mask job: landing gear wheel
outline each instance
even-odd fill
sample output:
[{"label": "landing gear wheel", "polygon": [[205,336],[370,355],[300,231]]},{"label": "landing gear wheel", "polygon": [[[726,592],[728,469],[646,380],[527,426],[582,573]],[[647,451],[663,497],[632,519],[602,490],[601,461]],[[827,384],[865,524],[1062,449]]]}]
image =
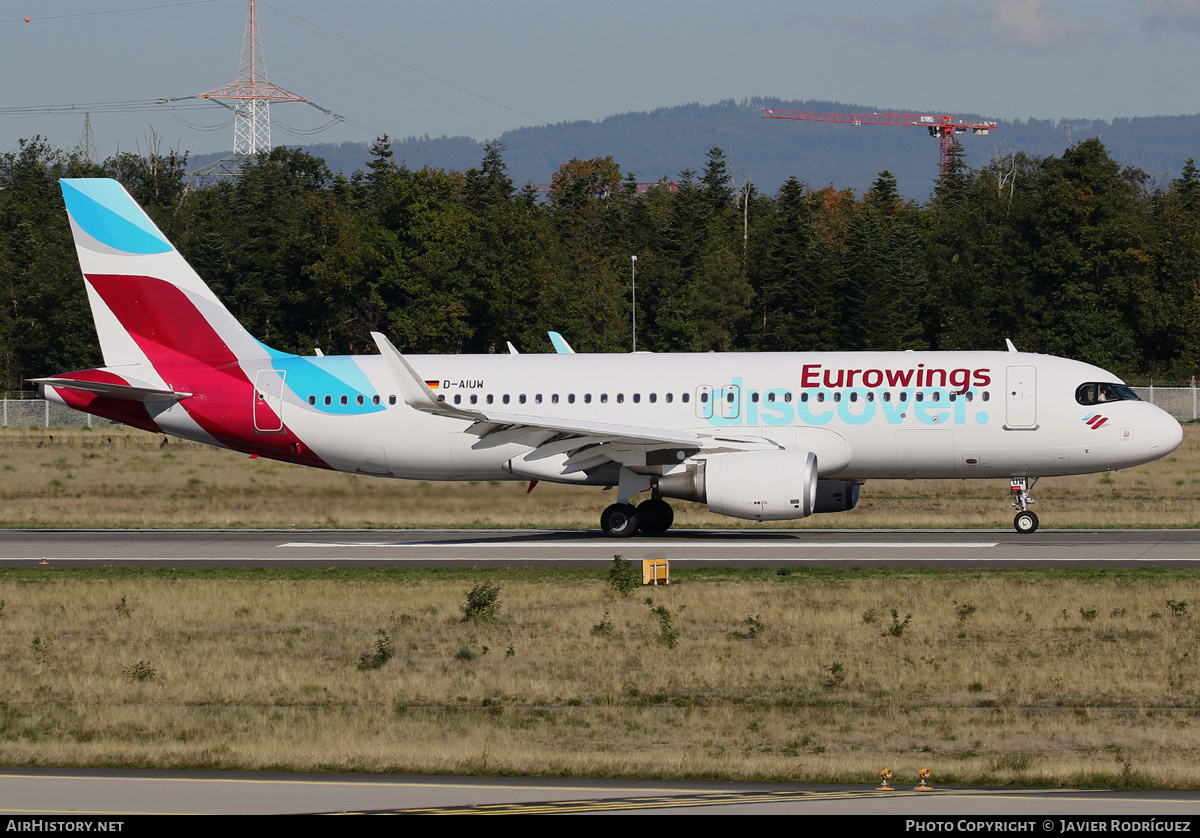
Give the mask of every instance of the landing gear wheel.
[{"label": "landing gear wheel", "polygon": [[640,529],[647,533],[661,533],[667,531],[673,523],[673,510],[668,503],[660,499],[652,498],[644,501],[636,507],[640,523]]},{"label": "landing gear wheel", "polygon": [[1032,533],[1037,530],[1039,523],[1038,516],[1034,513],[1030,511],[1022,511],[1017,514],[1014,519],[1014,528],[1018,533],[1027,534]]},{"label": "landing gear wheel", "polygon": [[635,535],[639,528],[639,516],[637,511],[631,504],[612,504],[605,509],[601,516],[601,528],[606,536],[621,538],[625,538]]}]

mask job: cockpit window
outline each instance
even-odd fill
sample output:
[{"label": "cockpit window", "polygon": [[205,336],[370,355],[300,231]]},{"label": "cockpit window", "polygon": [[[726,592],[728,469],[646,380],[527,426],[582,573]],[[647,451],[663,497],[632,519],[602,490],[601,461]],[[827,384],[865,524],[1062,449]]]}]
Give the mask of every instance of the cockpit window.
[{"label": "cockpit window", "polygon": [[1079,404],[1087,406],[1104,403],[1127,400],[1140,400],[1131,388],[1125,385],[1109,383],[1087,383],[1080,386],[1076,391],[1076,400]]}]

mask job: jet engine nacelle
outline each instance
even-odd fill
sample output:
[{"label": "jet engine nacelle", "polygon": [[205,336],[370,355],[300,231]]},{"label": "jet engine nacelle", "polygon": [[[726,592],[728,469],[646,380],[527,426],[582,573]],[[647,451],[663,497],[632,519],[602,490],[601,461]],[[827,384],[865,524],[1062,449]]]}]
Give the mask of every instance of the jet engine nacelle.
[{"label": "jet engine nacelle", "polygon": [[702,469],[685,475],[664,476],[659,485],[663,495],[705,501],[712,512],[728,516],[761,521],[798,519],[809,516],[814,512],[817,496],[817,458],[811,451],[772,450],[768,451],[723,453],[706,458]]},{"label": "jet engine nacelle", "polygon": [[820,479],[817,486],[817,497],[813,514],[840,512],[852,510],[856,507],[859,497],[859,489],[861,482],[852,480]]}]

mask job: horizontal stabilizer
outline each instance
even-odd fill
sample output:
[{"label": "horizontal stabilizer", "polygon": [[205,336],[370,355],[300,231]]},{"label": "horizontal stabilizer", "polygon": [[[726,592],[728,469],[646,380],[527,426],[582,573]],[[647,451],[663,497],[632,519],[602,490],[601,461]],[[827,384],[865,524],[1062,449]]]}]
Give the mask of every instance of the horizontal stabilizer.
[{"label": "horizontal stabilizer", "polygon": [[189,393],[158,389],[144,384],[122,384],[110,382],[91,381],[66,377],[50,377],[51,378],[28,379],[31,383],[58,388],[63,388],[93,393],[102,396],[132,401],[149,402],[172,401],[178,402],[191,396]]}]

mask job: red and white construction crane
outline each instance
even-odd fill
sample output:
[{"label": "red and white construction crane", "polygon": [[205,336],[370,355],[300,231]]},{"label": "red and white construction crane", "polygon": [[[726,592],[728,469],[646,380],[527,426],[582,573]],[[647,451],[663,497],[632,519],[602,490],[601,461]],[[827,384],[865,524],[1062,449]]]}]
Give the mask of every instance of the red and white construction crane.
[{"label": "red and white construction crane", "polygon": [[964,134],[969,130],[974,134],[986,134],[991,130],[999,129],[996,121],[988,121],[973,123],[946,115],[888,114],[849,114],[801,111],[764,108],[761,116],[768,118],[841,123],[853,125],[881,125],[922,127],[926,128],[930,136],[937,137],[940,142],[939,173],[945,176],[950,166],[956,134]]}]

